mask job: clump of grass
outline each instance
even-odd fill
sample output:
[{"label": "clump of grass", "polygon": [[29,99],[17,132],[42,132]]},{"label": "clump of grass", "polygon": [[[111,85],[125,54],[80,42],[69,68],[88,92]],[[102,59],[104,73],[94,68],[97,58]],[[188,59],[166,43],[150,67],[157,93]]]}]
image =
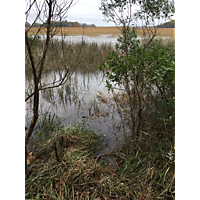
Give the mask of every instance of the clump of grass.
[{"label": "clump of grass", "polygon": [[153,136],[153,132],[152,134],[145,133],[147,134],[142,134],[140,138],[130,139],[128,140],[129,142],[128,146],[124,146],[121,152],[116,154],[117,158],[117,162],[120,167],[119,172],[121,179],[126,180],[126,186],[130,191],[134,190],[136,195],[137,199],[160,199],[158,198],[167,199],[174,199],[175,193],[175,163],[173,155],[174,155],[174,141],[167,141],[163,136],[163,139],[157,138]]},{"label": "clump of grass", "polygon": [[54,132],[54,131],[62,128],[62,122],[61,118],[60,118],[54,114],[48,111],[43,114],[40,114],[40,115],[32,137],[31,137],[29,142],[28,149],[31,151],[33,151],[41,149],[42,144],[46,141],[52,136],[52,132]]},{"label": "clump of grass", "polygon": [[107,163],[103,160],[99,162],[101,155],[94,157],[94,153],[101,142],[100,137],[90,129],[86,122],[79,123],[72,127],[66,127],[56,131],[52,135],[42,146],[41,151],[35,154],[36,158],[27,169],[26,174],[25,195],[26,199],[106,199],[157,199],[161,198],[166,199],[174,199],[174,163],[173,159],[169,159],[167,152],[169,152],[169,143],[163,140],[159,140],[150,135],[145,135],[138,138],[129,140],[129,145],[122,148],[120,152],[113,151],[106,154],[114,157],[118,167],[117,169]]},{"label": "clump of grass", "polygon": [[97,183],[101,176],[102,165],[106,165],[101,163],[97,163],[97,159],[95,159],[93,155],[97,147],[100,143],[100,137],[90,130],[90,129],[85,122],[83,123],[79,123],[72,127],[64,128],[60,130],[53,134],[51,138],[42,144],[42,148],[39,153],[35,153],[36,158],[27,170],[26,177],[26,198],[33,199],[41,198],[48,199],[58,198],[63,199],[71,199],[79,197],[83,199],[87,197],[95,197],[97,190],[96,191],[92,189],[92,185]]}]

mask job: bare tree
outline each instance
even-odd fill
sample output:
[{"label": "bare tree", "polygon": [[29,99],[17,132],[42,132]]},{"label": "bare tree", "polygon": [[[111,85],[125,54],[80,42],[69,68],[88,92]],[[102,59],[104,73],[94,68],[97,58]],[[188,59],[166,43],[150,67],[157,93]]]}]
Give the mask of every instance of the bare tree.
[{"label": "bare tree", "polygon": [[[27,146],[30,138],[34,130],[38,117],[39,102],[40,100],[39,96],[41,90],[58,87],[66,83],[66,82],[71,76],[77,68],[81,62],[79,58],[75,64],[71,63],[64,58],[65,48],[64,38],[59,42],[55,43],[60,46],[60,49],[56,48],[53,40],[52,39],[59,31],[62,36],[62,27],[56,28],[53,27],[53,22],[60,22],[67,17],[67,12],[73,4],[73,0],[62,0],[64,1],[56,0],[41,0],[43,1],[35,0],[27,0],[26,3],[26,9],[25,13],[26,21],[28,20],[30,16],[34,14],[34,19],[31,25],[25,29],[25,33],[26,55],[28,58],[27,62],[28,62],[31,70],[30,71],[32,74],[34,88],[32,92],[26,94],[25,102],[32,98],[33,98],[33,114],[32,118],[31,123],[27,131],[25,138],[25,166],[27,167],[26,159],[27,157]],[[48,66],[47,59],[48,53],[57,66],[57,72],[59,79],[54,73],[54,78],[51,83],[46,83],[42,82],[42,77],[46,67]],[[45,34],[43,39],[40,43],[40,48],[36,49],[33,48],[33,44],[36,38],[37,38],[41,31]],[[29,34],[32,30],[35,24],[39,24],[38,28],[31,40]]]}]

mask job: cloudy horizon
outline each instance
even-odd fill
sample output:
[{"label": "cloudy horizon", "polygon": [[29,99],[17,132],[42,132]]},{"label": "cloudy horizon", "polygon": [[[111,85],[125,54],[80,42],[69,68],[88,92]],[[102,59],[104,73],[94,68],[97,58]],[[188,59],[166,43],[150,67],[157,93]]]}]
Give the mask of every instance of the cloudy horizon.
[{"label": "cloudy horizon", "polygon": [[[100,26],[114,26],[116,25],[112,22],[107,23],[104,19],[104,17],[102,13],[99,9],[101,1],[102,0],[77,0],[79,1],[74,1],[74,5],[70,7],[69,11],[68,9],[68,14],[65,20],[73,22],[85,23],[89,25],[90,24],[94,24],[99,27]],[[32,13],[30,13],[30,15],[27,21],[27,22],[32,23],[34,19],[35,15]],[[176,17],[172,18],[175,19],[175,18]],[[169,21],[168,19],[167,21]]]}]

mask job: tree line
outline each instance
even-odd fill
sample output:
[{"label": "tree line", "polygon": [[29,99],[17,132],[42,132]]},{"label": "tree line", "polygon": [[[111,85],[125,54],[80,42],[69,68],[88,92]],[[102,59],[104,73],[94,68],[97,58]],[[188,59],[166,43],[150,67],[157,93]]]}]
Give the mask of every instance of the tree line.
[{"label": "tree line", "polygon": [[[51,26],[54,27],[85,27],[83,28],[90,27],[97,27],[95,26],[97,25],[93,24],[80,23],[76,21],[77,22],[73,22],[65,20],[66,21],[55,22],[57,21],[51,21]],[[31,27],[29,26],[36,27],[42,27],[40,26],[46,27],[46,24],[34,23],[32,26],[29,22],[25,22],[25,27]]]},{"label": "tree line", "polygon": [[175,20],[171,20],[171,21],[164,23],[163,23],[159,25],[158,24],[158,28],[175,28]]}]

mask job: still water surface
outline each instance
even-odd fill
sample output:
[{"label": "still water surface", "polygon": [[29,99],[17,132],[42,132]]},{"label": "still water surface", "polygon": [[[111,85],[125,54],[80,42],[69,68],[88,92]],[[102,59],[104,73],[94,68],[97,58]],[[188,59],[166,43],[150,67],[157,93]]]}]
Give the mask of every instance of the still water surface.
[{"label": "still water surface", "polygon": [[[79,121],[85,121],[89,123],[90,127],[98,133],[102,135],[107,145],[106,149],[102,150],[105,152],[109,152],[111,150],[119,147],[119,143],[117,142],[116,137],[123,142],[122,126],[122,122],[120,116],[120,110],[116,108],[112,96],[114,95],[108,93],[107,89],[105,86],[105,80],[102,80],[102,73],[99,71],[95,73],[83,73],[77,71],[66,84],[58,88],[52,89],[51,92],[47,91],[40,91],[40,114],[44,113],[47,111],[55,114],[63,119],[63,124],[67,126],[72,125]],[[26,126],[30,125],[30,117],[32,113],[31,109],[27,109],[32,105],[30,101],[26,103]],[[49,77],[45,77],[45,79],[52,79],[50,74]],[[27,89],[30,83],[26,80]],[[127,135],[130,129],[126,128]],[[97,155],[101,153],[102,152],[97,152]]]},{"label": "still water surface", "polygon": [[[74,36],[64,36],[66,37],[59,36],[55,36],[52,38],[60,40],[63,38],[65,41],[72,42],[80,42],[84,40],[84,41],[88,43],[95,42],[98,44],[106,43],[110,43],[114,45],[116,44],[117,40],[118,37],[114,37],[110,34],[102,34],[99,36],[84,36],[80,35]],[[157,40],[159,38],[165,39],[173,38],[175,37],[161,36],[163,37],[157,36],[156,35]],[[138,36],[138,39],[142,39],[143,38]],[[42,38],[46,36],[41,36]]]}]

